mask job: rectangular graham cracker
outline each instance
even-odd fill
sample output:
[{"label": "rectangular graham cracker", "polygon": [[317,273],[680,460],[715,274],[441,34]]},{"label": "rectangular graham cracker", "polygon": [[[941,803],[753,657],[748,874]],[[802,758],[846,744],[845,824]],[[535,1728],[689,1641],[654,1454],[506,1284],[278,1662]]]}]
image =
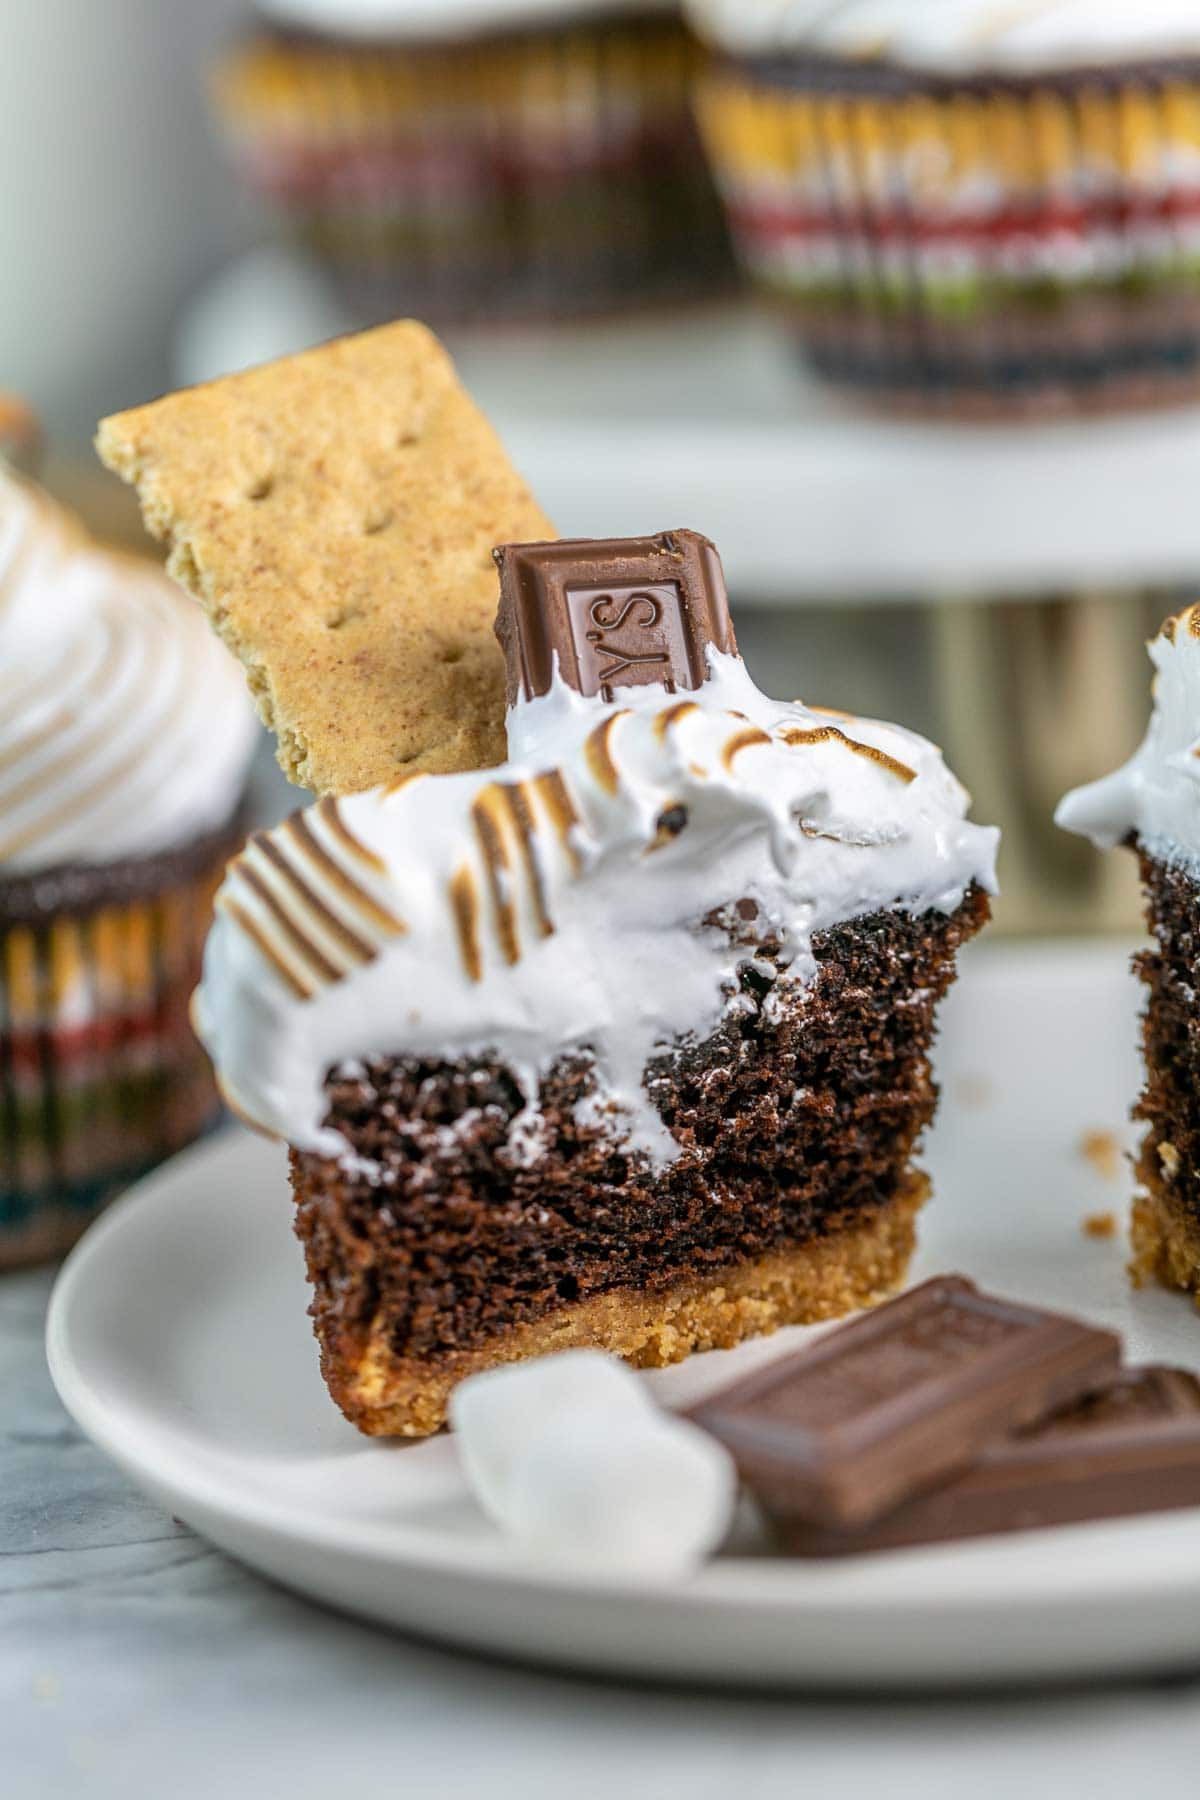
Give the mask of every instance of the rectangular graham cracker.
[{"label": "rectangular graham cracker", "polygon": [[277,735],[281,765],[292,780],[319,793],[347,794],[414,771],[445,772],[488,766],[504,759],[504,661],[494,635],[498,590],[492,547],[555,535],[433,334],[415,322],[399,322],[173,395],[102,421],[96,446],[104,463],[137,489],[148,530],[169,545],[168,569],[205,607],[216,629],[242,661],[261,713]]}]

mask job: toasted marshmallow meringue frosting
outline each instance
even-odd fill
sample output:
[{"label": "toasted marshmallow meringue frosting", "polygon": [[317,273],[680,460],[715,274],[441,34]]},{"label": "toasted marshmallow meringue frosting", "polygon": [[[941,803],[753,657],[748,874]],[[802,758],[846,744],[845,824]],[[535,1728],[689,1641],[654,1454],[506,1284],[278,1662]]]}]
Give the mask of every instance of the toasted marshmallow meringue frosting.
[{"label": "toasted marshmallow meringue frosting", "polygon": [[880,908],[953,911],[973,882],[993,891],[997,832],[966,822],[968,799],[933,746],[902,728],[766,700],[737,658],[709,651],[710,680],[686,697],[652,686],[619,691],[614,707],[580,697],[557,677],[548,695],[516,704],[509,717],[510,763],[464,776],[422,777],[314,806],[255,839],[228,869],[194,1013],[229,1100],[249,1121],[302,1147],[337,1156],[348,1147],[324,1122],[328,1071],[375,1054],[500,1060],[511,1068],[527,1101],[509,1140],[514,1161],[536,1155],[538,1080],[565,1050],[589,1050],[597,1079],[587,1116],[611,1115],[619,1132],[661,1166],[677,1149],[642,1087],[646,1061],[684,1035],[707,1036],[725,1016],[751,1006],[737,979],[754,943],[777,937],[789,987],[812,979],[814,933]]},{"label": "toasted marshmallow meringue frosting", "polygon": [[1192,0],[686,0],[692,23],[709,41],[736,54],[763,55],[803,51],[862,60],[883,60],[938,72],[965,74],[991,72],[1025,74],[1200,52],[1200,10]]},{"label": "toasted marshmallow meringue frosting", "polygon": [[259,14],[280,25],[363,42],[456,40],[484,33],[591,22],[608,17],[680,12],[680,0],[256,0]]},{"label": "toasted marshmallow meringue frosting", "polygon": [[1193,866],[1200,873],[1200,606],[1195,606],[1168,620],[1147,649],[1155,668],[1153,713],[1142,744],[1126,763],[1110,775],[1066,794],[1056,810],[1055,821],[1061,828],[1091,839],[1099,848],[1112,848],[1134,834],[1149,853],[1164,861]]},{"label": "toasted marshmallow meringue frosting", "polygon": [[258,731],[241,672],[213,635],[201,613],[154,565],[97,547],[43,492],[0,470],[0,877],[76,863],[101,863],[167,851],[225,823],[237,806]]}]

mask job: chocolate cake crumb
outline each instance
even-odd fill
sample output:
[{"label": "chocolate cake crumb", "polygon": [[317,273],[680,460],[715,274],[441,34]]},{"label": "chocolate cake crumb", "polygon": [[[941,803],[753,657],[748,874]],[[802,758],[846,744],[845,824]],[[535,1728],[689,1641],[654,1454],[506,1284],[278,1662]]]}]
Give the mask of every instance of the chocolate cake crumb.
[{"label": "chocolate cake crumb", "polygon": [[1093,1129],[1084,1132],[1079,1141],[1079,1153],[1104,1180],[1115,1180],[1119,1178],[1122,1166],[1121,1145],[1116,1135],[1111,1130]]},{"label": "chocolate cake crumb", "polygon": [[964,1108],[983,1109],[991,1103],[993,1096],[993,1084],[986,1076],[976,1073],[963,1073],[956,1081],[954,1091],[957,1103]]}]

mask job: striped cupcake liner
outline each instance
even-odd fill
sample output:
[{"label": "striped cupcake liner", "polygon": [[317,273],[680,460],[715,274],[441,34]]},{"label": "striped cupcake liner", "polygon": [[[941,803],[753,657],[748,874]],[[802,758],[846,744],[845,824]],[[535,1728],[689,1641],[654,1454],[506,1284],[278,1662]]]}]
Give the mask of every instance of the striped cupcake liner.
[{"label": "striped cupcake liner", "polygon": [[231,843],[210,867],[156,893],[0,927],[0,1268],[63,1251],[107,1199],[214,1124],[219,1109],[210,1070],[188,1022],[188,1006],[199,972],[212,901]]},{"label": "striped cupcake liner", "polygon": [[262,35],[232,53],[216,73],[215,96],[220,119],[242,177],[335,276],[363,318],[409,310],[433,319],[550,316],[625,307],[632,302],[719,291],[730,284],[734,266],[724,221],[692,116],[689,96],[701,51],[676,22],[659,17],[512,35],[467,45],[342,47],[297,35]]},{"label": "striped cupcake liner", "polygon": [[721,66],[700,87],[699,113],[741,258],[759,290],[784,311],[821,374],[877,398],[929,409],[1081,408],[1186,397],[1200,387],[1200,65],[1042,80],[961,84],[905,72],[800,63]]}]

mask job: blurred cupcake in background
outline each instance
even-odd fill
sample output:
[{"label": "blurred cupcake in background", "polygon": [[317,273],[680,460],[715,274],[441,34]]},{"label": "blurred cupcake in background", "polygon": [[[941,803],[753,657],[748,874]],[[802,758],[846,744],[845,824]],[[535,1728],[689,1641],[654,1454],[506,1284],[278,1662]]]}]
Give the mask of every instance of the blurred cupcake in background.
[{"label": "blurred cupcake in background", "polygon": [[658,0],[370,0],[259,0],[260,28],[227,56],[214,85],[220,119],[245,182],[273,203],[298,239],[333,273],[362,320],[409,312],[437,321],[568,317],[705,294],[728,286],[733,267],[726,228],[696,130],[689,94],[702,52],[681,21],[678,5]]},{"label": "blurred cupcake in background", "polygon": [[207,1063],[189,1028],[188,1009],[216,885],[240,838],[238,813],[257,730],[239,668],[215,639],[201,614],[154,565],[95,546],[43,492],[0,468],[0,1267],[52,1254],[68,1246],[104,1199],[210,1125],[218,1107]]},{"label": "blurred cupcake in background", "polygon": [[1105,409],[1190,398],[1200,392],[1200,5],[1186,0],[689,0],[692,21],[721,55],[700,93],[701,120],[742,259],[760,289],[783,306],[817,372],[874,400],[917,411],[988,415]]}]

